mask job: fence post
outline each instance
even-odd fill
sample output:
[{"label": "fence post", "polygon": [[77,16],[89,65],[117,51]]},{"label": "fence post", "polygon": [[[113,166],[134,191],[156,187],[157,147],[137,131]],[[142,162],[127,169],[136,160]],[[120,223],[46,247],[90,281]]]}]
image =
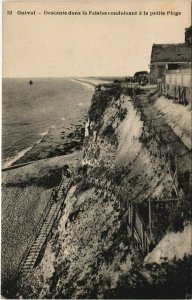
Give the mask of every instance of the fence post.
[{"label": "fence post", "polygon": [[134,234],[134,208],[132,200],[131,202],[131,234],[132,238]]},{"label": "fence post", "polygon": [[150,238],[152,235],[152,219],[151,206],[151,200],[149,197],[149,226]]}]

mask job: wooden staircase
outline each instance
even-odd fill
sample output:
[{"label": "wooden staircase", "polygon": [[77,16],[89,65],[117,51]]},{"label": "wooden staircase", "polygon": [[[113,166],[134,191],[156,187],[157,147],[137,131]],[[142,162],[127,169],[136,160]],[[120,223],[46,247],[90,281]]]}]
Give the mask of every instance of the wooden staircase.
[{"label": "wooden staircase", "polygon": [[[46,215],[42,216],[43,220],[41,223],[41,225],[36,232],[37,232],[34,239],[33,237],[33,241],[28,248],[24,257],[20,265],[20,275],[26,275],[34,266],[36,262],[40,252],[48,237],[50,233],[56,219],[61,209],[63,204],[71,185],[71,179],[69,178],[65,178],[61,183],[59,187],[58,193],[57,202],[55,202],[51,199],[50,198],[51,203],[49,203],[49,210],[45,209],[45,214]],[[63,189],[65,189],[65,191],[63,194]]]}]

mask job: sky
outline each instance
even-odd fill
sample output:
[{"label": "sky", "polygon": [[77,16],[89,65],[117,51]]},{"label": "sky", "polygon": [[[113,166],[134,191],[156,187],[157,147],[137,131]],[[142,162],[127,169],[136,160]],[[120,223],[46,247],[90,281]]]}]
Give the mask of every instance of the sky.
[{"label": "sky", "polygon": [[[4,2],[3,7],[3,77],[8,77],[12,78],[23,77],[31,78],[38,77],[73,77],[96,76],[126,76],[131,75],[140,70],[149,70],[151,50],[153,43],[184,43],[184,30],[191,25],[191,0],[185,0],[80,0],[66,1],[40,1]],[[137,15],[108,15],[108,13],[119,11],[136,12]],[[65,11],[68,15],[54,15],[44,14],[44,11],[51,12]],[[107,15],[89,15],[89,11],[100,11],[107,12]],[[22,13],[35,11],[35,15],[23,15]],[[68,14],[71,11],[81,13],[81,15],[72,15]],[[181,12],[181,15],[176,16],[174,12]],[[82,10],[88,13],[82,16]],[[11,16],[7,11],[12,11]],[[144,11],[149,13],[144,16]],[[140,11],[143,15],[139,15]]]}]

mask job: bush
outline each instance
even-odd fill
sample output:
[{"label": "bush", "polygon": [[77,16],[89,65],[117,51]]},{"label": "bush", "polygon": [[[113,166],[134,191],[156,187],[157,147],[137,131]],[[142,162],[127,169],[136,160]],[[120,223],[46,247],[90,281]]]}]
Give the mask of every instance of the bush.
[{"label": "bush", "polygon": [[185,200],[181,200],[179,203],[175,201],[175,206],[171,206],[166,208],[162,208],[156,209],[155,213],[153,213],[152,218],[152,233],[153,231],[155,241],[159,241],[166,232],[167,230],[176,232],[181,231],[183,230],[184,226],[184,221],[190,221],[192,217],[191,204],[189,201]]}]

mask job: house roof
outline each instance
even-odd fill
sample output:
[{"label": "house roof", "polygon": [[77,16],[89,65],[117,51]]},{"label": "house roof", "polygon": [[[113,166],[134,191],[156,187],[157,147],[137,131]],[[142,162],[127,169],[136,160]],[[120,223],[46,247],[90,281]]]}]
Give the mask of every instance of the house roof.
[{"label": "house roof", "polygon": [[187,45],[183,43],[178,43],[180,44],[153,44],[152,48],[151,59],[151,63],[156,62],[187,62],[192,61],[192,47],[188,46]]}]

